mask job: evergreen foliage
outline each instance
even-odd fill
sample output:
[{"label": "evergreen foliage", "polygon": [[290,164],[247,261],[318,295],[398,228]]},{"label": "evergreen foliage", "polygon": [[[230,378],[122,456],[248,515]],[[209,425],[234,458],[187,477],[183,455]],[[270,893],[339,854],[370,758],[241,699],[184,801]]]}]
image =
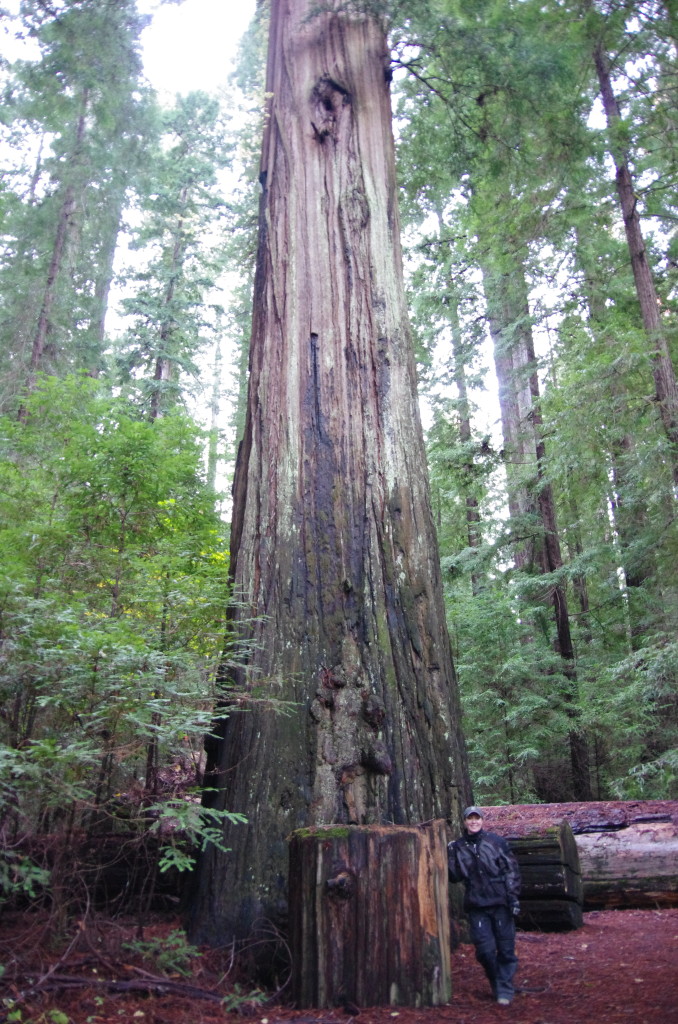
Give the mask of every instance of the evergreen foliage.
[{"label": "evergreen foliage", "polygon": [[21,14],[23,30],[37,49],[38,58],[16,61],[5,78],[1,120],[7,203],[0,242],[0,408],[15,409],[21,389],[32,386],[38,373],[102,372],[104,355],[103,326],[125,196],[140,158],[147,91],[142,83],[138,40],[146,21],[137,14],[135,0],[123,0],[118,4],[87,3],[66,2],[54,10],[40,3],[24,2]]},{"label": "evergreen foliage", "polygon": [[[430,471],[450,626],[462,696],[477,801],[569,800],[575,791],[569,750],[573,737],[587,743],[593,797],[675,797],[678,791],[678,550],[674,443],[657,390],[655,337],[646,328],[614,176],[628,168],[668,359],[675,364],[678,340],[676,87],[677,41],[674,6],[657,0],[388,0],[333,0],[332,6],[379,14],[390,26],[411,313],[427,415]],[[5,897],[60,888],[68,863],[47,867],[39,843],[128,828],[132,812],[143,835],[160,834],[165,851],[152,869],[188,866],[193,850],[173,843],[178,834],[215,841],[219,828],[194,799],[166,798],[172,764],[199,775],[202,735],[209,727],[229,596],[227,542],[213,487],[225,440],[234,448],[243,426],[256,237],[266,5],[247,34],[229,97],[190,94],[163,110],[143,80],[138,40],[147,22],[134,1],[64,0],[52,4],[23,0],[18,24],[33,53],[1,66],[0,149],[0,753],[0,883]],[[204,474],[206,439],[191,417],[215,364],[209,487]],[[608,71],[619,115],[603,117],[595,56]],[[513,434],[501,422],[493,357],[516,414]],[[564,597],[573,656],[566,656],[555,605]],[[547,565],[543,550],[557,539],[561,561]],[[112,332],[111,292],[125,295]],[[550,495],[555,529],[541,514]]]},{"label": "evergreen foliage", "polygon": [[139,204],[142,220],[130,247],[147,255],[140,269],[131,272],[125,281],[132,294],[123,301],[123,311],[132,322],[116,348],[120,379],[140,382],[150,416],[156,416],[175,406],[182,395],[186,396],[188,381],[200,375],[197,359],[208,338],[220,329],[223,309],[213,298],[218,277],[225,270],[224,236],[226,204],[218,177],[230,160],[229,138],[218,99],[196,92],[184,97],[178,97],[174,109],[159,112],[157,144],[142,178]]},{"label": "evergreen foliage", "polygon": [[212,496],[202,480],[202,446],[196,427],[178,411],[151,423],[135,416],[126,393],[112,399],[90,378],[43,378],[26,401],[26,416],[21,422],[6,417],[1,423],[0,492],[0,689],[3,774],[0,820],[6,850],[27,836],[58,835],[66,845],[80,835],[115,829],[115,821],[157,801],[162,766],[181,763],[198,780],[202,736],[209,728],[215,670],[223,647],[224,609],[228,600],[228,553]]},{"label": "evergreen foliage", "polygon": [[[430,435],[431,468],[438,500],[440,537],[477,800],[572,799],[573,783],[565,751],[575,712],[578,732],[586,738],[594,796],[675,796],[677,680],[672,671],[675,647],[675,491],[672,483],[673,441],[663,430],[653,386],[654,344],[644,327],[605,149],[623,149],[639,181],[637,196],[658,292],[664,334],[675,347],[675,283],[663,268],[671,265],[675,216],[672,141],[661,144],[654,127],[669,115],[676,52],[665,5],[511,3],[501,0],[469,5],[434,1],[393,11],[393,34],[398,75],[401,179],[406,220],[424,233],[411,250],[413,300],[417,327],[435,367],[451,366],[455,352],[464,354],[470,388],[439,406]],[[501,388],[515,395],[513,431],[487,438],[488,381],[477,372],[487,334],[494,334]],[[591,47],[602,38],[611,58],[621,118],[603,129],[592,116],[598,89]],[[545,572],[534,565],[534,553],[549,536],[538,515],[548,487],[553,497],[562,562]],[[567,598],[574,660],[567,668],[556,622],[544,609],[557,593]],[[476,503],[478,545],[464,544],[470,500]],[[477,407],[463,446],[458,444],[469,404]],[[527,330],[535,342],[535,355],[520,356]],[[506,476],[492,468],[492,452],[500,450]]]}]

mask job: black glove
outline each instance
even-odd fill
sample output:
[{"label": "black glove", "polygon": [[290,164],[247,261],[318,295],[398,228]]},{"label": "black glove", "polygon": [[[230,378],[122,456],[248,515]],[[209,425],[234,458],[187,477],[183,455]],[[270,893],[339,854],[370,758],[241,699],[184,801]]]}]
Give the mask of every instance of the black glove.
[{"label": "black glove", "polygon": [[511,911],[514,917],[517,917],[520,913],[520,904],[517,902],[515,902],[511,904]]}]

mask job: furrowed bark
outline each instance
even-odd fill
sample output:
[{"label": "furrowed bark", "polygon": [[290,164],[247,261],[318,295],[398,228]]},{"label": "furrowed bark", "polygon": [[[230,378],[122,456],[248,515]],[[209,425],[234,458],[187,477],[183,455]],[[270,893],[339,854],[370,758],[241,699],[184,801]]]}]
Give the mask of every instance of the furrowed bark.
[{"label": "furrowed bark", "polygon": [[[231,554],[235,602],[231,612],[236,637],[250,646],[247,667],[230,671],[234,701],[210,752],[207,779],[216,806],[245,813],[250,823],[225,828],[226,856],[210,846],[201,861],[188,925],[195,940],[215,942],[247,934],[260,917],[283,921],[286,911],[287,837],[296,827],[319,824],[412,824],[433,818],[457,818],[470,790],[461,733],[457,689],[446,626],[402,278],[389,91],[389,58],[383,33],[370,17],[342,14],[312,15],[313,0],[274,0],[272,13],[267,90],[271,98],[262,156],[262,198],[246,427],[236,470]],[[290,702],[286,716],[246,701],[253,694]]]}]

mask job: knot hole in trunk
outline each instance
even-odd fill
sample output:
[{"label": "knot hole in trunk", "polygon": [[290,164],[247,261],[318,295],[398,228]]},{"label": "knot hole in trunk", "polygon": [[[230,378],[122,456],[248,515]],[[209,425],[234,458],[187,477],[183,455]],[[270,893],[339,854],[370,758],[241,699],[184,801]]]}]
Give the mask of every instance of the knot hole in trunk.
[{"label": "knot hole in trunk", "polygon": [[346,89],[334,80],[327,76],[323,76],[318,81],[311,92],[311,103],[313,115],[311,122],[315,139],[322,144],[329,136],[337,140],[337,128],[342,111],[351,104],[351,95]]},{"label": "knot hole in trunk", "polygon": [[348,900],[352,898],[354,894],[356,885],[355,875],[350,871],[345,869],[340,871],[332,878],[327,879],[325,884],[328,897],[338,900]]}]

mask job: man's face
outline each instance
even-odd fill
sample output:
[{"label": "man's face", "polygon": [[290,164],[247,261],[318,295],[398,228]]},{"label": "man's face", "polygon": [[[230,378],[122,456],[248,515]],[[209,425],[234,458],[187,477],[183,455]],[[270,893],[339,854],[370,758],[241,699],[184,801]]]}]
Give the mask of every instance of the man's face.
[{"label": "man's face", "polygon": [[482,829],[483,819],[479,816],[474,814],[465,819],[465,827],[468,832],[472,834],[478,833]]}]

